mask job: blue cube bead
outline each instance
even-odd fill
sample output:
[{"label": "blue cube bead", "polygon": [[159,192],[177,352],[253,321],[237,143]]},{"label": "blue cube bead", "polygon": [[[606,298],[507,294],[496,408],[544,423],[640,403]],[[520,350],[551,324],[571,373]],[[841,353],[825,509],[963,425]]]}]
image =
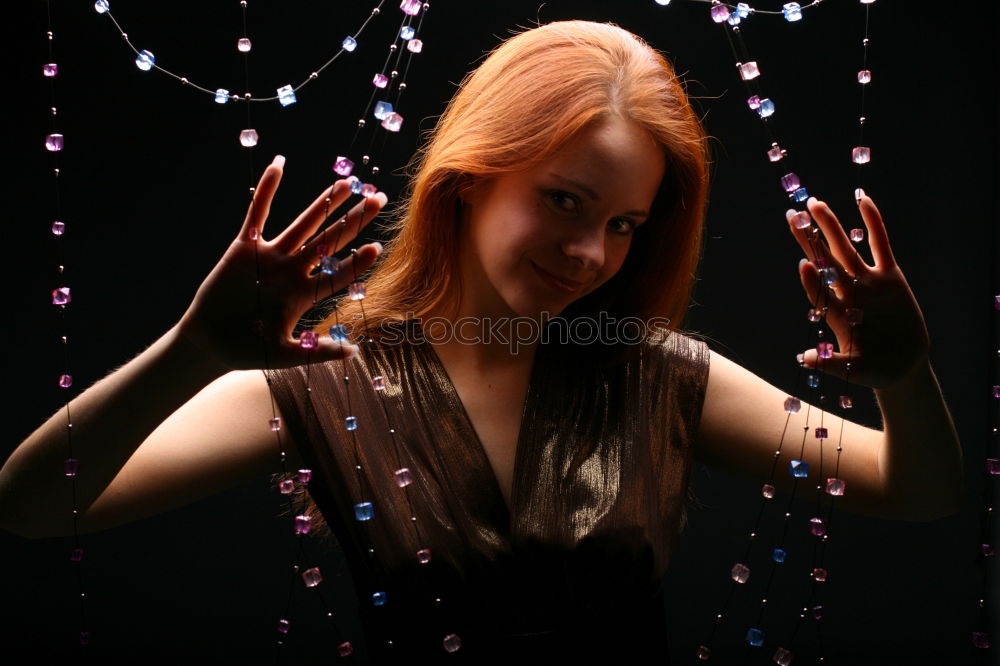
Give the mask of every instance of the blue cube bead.
[{"label": "blue cube bead", "polygon": [[786,560],[787,552],[780,548],[774,548],[772,555],[772,560],[778,563],[782,563]]},{"label": "blue cube bead", "polygon": [[278,100],[282,106],[288,106],[297,102],[297,100],[295,92],[290,84],[277,89]]},{"label": "blue cube bead", "polygon": [[350,185],[350,189],[352,193],[357,194],[361,194],[363,187],[363,183],[358,179],[356,179],[351,181]]},{"label": "blue cube bead", "polygon": [[800,4],[796,2],[791,2],[783,5],[783,14],[785,19],[790,22],[798,21],[802,19],[802,13]]},{"label": "blue cube bead", "polygon": [[363,521],[372,520],[374,513],[372,502],[361,502],[354,505],[354,512],[356,520]]},{"label": "blue cube bead", "polygon": [[800,187],[794,191],[791,195],[794,201],[799,202],[805,201],[810,197],[805,187]]},{"label": "blue cube bead", "polygon": [[824,285],[832,285],[837,281],[838,275],[837,271],[832,267],[827,267],[819,270],[819,276]]},{"label": "blue cube bead", "polygon": [[735,14],[741,18],[746,18],[750,15],[751,9],[750,5],[747,3],[741,2],[736,5]]},{"label": "blue cube bead", "polygon": [[400,37],[404,40],[408,40],[412,39],[415,35],[415,29],[411,26],[403,26],[400,31]]},{"label": "blue cube bead", "polygon": [[357,418],[353,416],[349,416],[345,418],[344,422],[346,430],[353,431],[357,429]]},{"label": "blue cube bead", "polygon": [[383,606],[386,602],[386,592],[379,591],[372,594],[372,602],[374,606]]},{"label": "blue cube bead", "polygon": [[752,646],[757,647],[762,646],[764,641],[764,632],[756,628],[750,628],[746,635],[746,642]]},{"label": "blue cube bead", "polygon": [[807,376],[807,385],[811,388],[818,388],[820,384],[820,377],[816,374],[812,373]]},{"label": "blue cube bead", "polygon": [[789,464],[789,471],[792,476],[798,478],[804,478],[808,476],[808,463],[801,460],[791,460]]},{"label": "blue cube bead", "polygon": [[342,49],[348,52],[352,52],[357,48],[357,42],[352,36],[348,36],[343,39],[342,44]]},{"label": "blue cube bead", "polygon": [[393,105],[389,102],[383,101],[376,102],[374,109],[374,115],[376,119],[383,120],[394,111]]},{"label": "blue cube bead", "polygon": [[219,88],[215,93],[214,101],[219,104],[226,104],[229,100],[229,91],[223,88]]},{"label": "blue cube bead", "polygon": [[109,4],[108,0],[97,0],[94,4],[95,11],[101,14],[105,13],[109,11]]},{"label": "blue cube bead", "polygon": [[346,327],[342,324],[337,324],[330,327],[329,332],[331,339],[336,342],[341,341],[346,341],[348,338]]},{"label": "blue cube bead", "polygon": [[767,118],[774,114],[775,106],[772,100],[768,98],[764,98],[760,100],[759,105],[756,110],[762,118]]},{"label": "blue cube bead", "polygon": [[320,260],[320,269],[322,273],[329,275],[335,274],[338,270],[338,262],[335,257],[323,256]]}]

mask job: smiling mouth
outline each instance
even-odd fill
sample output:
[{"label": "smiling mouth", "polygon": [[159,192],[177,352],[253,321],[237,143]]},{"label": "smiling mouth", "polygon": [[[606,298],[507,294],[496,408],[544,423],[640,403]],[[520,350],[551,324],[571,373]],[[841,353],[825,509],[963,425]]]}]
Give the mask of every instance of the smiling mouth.
[{"label": "smiling mouth", "polygon": [[561,292],[568,294],[572,294],[578,292],[585,283],[559,277],[543,269],[531,260],[531,265],[545,282],[552,287]]}]

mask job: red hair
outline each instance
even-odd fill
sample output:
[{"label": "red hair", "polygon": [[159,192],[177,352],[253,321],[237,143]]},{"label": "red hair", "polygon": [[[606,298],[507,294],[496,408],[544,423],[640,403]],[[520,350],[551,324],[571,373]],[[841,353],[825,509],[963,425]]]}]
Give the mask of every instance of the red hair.
[{"label": "red hair", "polygon": [[[507,39],[474,71],[465,77],[423,149],[414,157],[412,179],[383,258],[367,281],[366,326],[353,326],[356,332],[374,332],[382,323],[442,310],[460,290],[458,197],[474,182],[527,168],[549,157],[585,126],[615,114],[644,126],[666,153],[666,171],[648,221],[637,229],[628,257],[619,274],[572,306],[571,311],[580,314],[605,310],[615,317],[669,318],[675,328],[686,312],[700,254],[702,226],[708,188],[706,136],[669,62],[638,37],[614,25],[579,21],[550,23]],[[350,302],[341,302],[341,314],[355,311]]]}]

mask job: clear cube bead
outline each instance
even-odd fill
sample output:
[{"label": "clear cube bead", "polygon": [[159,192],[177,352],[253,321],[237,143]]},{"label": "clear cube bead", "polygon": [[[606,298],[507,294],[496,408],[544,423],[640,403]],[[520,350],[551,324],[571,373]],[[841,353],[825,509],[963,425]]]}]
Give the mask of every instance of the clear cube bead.
[{"label": "clear cube bead", "polygon": [[431,562],[431,551],[425,548],[417,551],[416,556],[419,563],[424,564]]},{"label": "clear cube bead", "polygon": [[845,409],[849,409],[853,407],[853,401],[851,397],[852,396],[844,395],[839,396],[838,404],[840,408]]},{"label": "clear cube bead", "polygon": [[854,147],[852,150],[852,161],[857,164],[865,164],[871,162],[871,151],[869,147]]},{"label": "clear cube bead", "polygon": [[861,84],[867,84],[871,82],[872,78],[872,74],[870,70],[865,69],[859,71],[857,75],[857,81]]},{"label": "clear cube bead", "polygon": [[404,118],[399,114],[394,112],[390,112],[382,119],[381,124],[382,127],[391,132],[399,132]]},{"label": "clear cube bead", "polygon": [[283,106],[288,106],[297,102],[297,98],[294,90],[290,84],[277,89],[278,102]]},{"label": "clear cube bead", "polygon": [[710,14],[713,21],[717,23],[721,23],[726,22],[730,15],[730,10],[726,4],[718,3],[714,3],[710,10]]},{"label": "clear cube bead", "polygon": [[366,295],[366,288],[364,282],[351,282],[348,288],[348,296],[350,300],[363,300]]},{"label": "clear cube bead", "polygon": [[696,652],[696,656],[699,660],[704,661],[708,661],[711,657],[711,649],[706,646],[702,645],[698,647]]},{"label": "clear cube bead", "polygon": [[45,148],[50,152],[58,152],[64,149],[64,135],[57,133],[53,133],[46,136],[45,141]]},{"label": "clear cube bead", "polygon": [[790,22],[795,22],[801,20],[803,16],[800,4],[796,2],[791,2],[783,5],[782,10],[785,19]]},{"label": "clear cube bead", "polygon": [[421,53],[423,44],[422,40],[414,38],[407,42],[407,50],[413,53]]},{"label": "clear cube bead", "polygon": [[820,359],[829,359],[833,357],[834,349],[833,344],[829,342],[821,342],[817,344],[817,354]]},{"label": "clear cube bead", "polygon": [[48,78],[55,77],[58,73],[58,63],[48,63],[43,65],[43,76]]},{"label": "clear cube bead", "polygon": [[413,477],[411,472],[408,468],[403,468],[397,469],[394,473],[395,482],[398,487],[405,487],[409,485],[413,482]]},{"label": "clear cube bead", "polygon": [[247,147],[253,147],[259,142],[259,134],[253,129],[245,129],[240,132],[239,139],[242,146]]},{"label": "clear cube bead", "polygon": [[760,71],[756,61],[751,61],[746,63],[738,63],[738,68],[740,75],[743,80],[751,80],[760,76]]},{"label": "clear cube bead", "polygon": [[372,378],[372,386],[375,391],[384,391],[386,387],[383,376],[376,376]]},{"label": "clear cube bead", "polygon": [[793,396],[790,396],[785,399],[784,404],[784,410],[788,413],[793,414],[799,412],[801,408],[801,401],[797,398]]},{"label": "clear cube bead", "polygon": [[736,563],[732,568],[730,573],[732,580],[740,584],[746,583],[749,578],[750,572],[750,568],[742,563]]},{"label": "clear cube bead", "polygon": [[311,588],[318,586],[323,580],[319,567],[313,567],[302,572],[301,576],[306,587]]},{"label": "clear cube bead", "polygon": [[864,230],[860,228],[854,228],[850,230],[850,240],[854,242],[860,242],[864,240],[865,234]]},{"label": "clear cube bead", "polygon": [[148,71],[152,69],[155,63],[155,56],[148,50],[141,50],[134,61],[138,69],[142,71]]},{"label": "clear cube bead", "polygon": [[246,53],[251,50],[252,46],[250,39],[244,37],[239,39],[238,38],[237,47],[238,51],[242,53]]},{"label": "clear cube bead", "polygon": [[816,567],[812,569],[811,578],[817,582],[826,582],[828,578],[828,572],[825,568]]},{"label": "clear cube bead", "polygon": [[451,653],[457,652],[461,647],[461,640],[459,636],[453,633],[445,636],[442,640],[442,645],[446,652]]},{"label": "clear cube bead", "polygon": [[343,39],[341,46],[343,50],[349,52],[353,52],[357,47],[358,42],[351,36],[348,36]]},{"label": "clear cube bead", "polygon": [[793,659],[793,653],[783,648],[779,647],[773,656],[773,661],[780,666],[791,666]]},{"label": "clear cube bead", "polygon": [[775,492],[775,487],[770,484],[763,484],[761,492],[762,496],[767,499],[773,499]]}]

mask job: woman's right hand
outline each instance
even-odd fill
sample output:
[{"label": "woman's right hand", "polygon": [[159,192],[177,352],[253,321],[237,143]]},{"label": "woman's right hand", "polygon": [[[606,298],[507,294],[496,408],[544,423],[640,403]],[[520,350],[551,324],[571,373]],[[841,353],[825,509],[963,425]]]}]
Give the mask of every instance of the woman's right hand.
[{"label": "woman's right hand", "polygon": [[381,244],[373,243],[360,247],[339,263],[337,272],[331,275],[316,270],[324,246],[326,255],[334,255],[352,240],[363,226],[373,219],[387,202],[384,193],[364,198],[343,217],[313,238],[330,214],[350,197],[350,180],[339,180],[327,189],[283,231],[271,240],[264,240],[263,229],[283,172],[284,158],[278,155],[265,170],[258,184],[241,230],[224,255],[199,288],[193,301],[177,326],[178,335],[216,365],[219,374],[234,370],[261,368],[266,363],[270,368],[289,367],[312,361],[322,361],[347,357],[356,351],[356,347],[322,336],[314,349],[303,349],[291,334],[301,315],[318,301],[342,289],[373,265],[381,251]]}]

